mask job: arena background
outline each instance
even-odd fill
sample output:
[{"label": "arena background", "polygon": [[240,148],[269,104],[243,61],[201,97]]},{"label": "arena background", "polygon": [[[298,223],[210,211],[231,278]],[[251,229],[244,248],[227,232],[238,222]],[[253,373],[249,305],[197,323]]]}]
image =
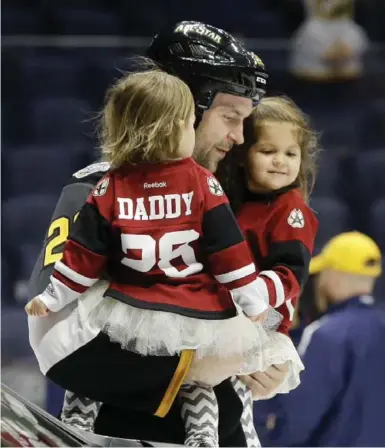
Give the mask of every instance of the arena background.
[{"label": "arena background", "polygon": [[[317,130],[321,131],[323,151],[320,161],[320,171],[311,203],[320,221],[317,250],[332,236],[344,230],[356,229],[369,233],[385,251],[385,4],[382,0],[359,0],[355,2],[354,19],[365,29],[370,40],[363,76],[353,82],[339,84],[321,83],[306,84],[295,79],[290,75],[291,38],[305,18],[305,11],[301,0],[284,0],[200,1],[188,2],[159,0],[136,2],[125,0],[10,0],[2,2],[2,183],[2,254],[1,261],[2,335],[2,381],[32,401],[57,414],[62,394],[57,388],[51,388],[40,374],[28,343],[27,325],[23,307],[28,297],[27,282],[39,251],[60,191],[73,172],[92,162],[97,156],[92,118],[102,106],[104,91],[121,70],[129,69],[128,57],[143,53],[152,36],[165,25],[180,20],[200,20],[223,28],[242,38],[249,48],[262,57],[271,75],[270,93],[287,93],[310,114]],[[385,302],[385,278],[378,283],[377,300]]]}]

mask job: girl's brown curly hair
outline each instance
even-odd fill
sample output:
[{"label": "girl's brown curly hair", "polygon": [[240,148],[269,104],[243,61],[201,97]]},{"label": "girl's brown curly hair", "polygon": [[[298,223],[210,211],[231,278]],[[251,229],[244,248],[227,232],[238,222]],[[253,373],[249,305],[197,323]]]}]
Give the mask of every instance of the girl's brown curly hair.
[{"label": "girl's brown curly hair", "polygon": [[231,151],[220,165],[217,174],[217,176],[230,200],[232,206],[235,211],[242,205],[246,191],[245,173],[241,166],[245,159],[250,148],[258,141],[261,127],[264,121],[270,121],[291,123],[298,127],[298,142],[301,149],[301,162],[299,174],[295,182],[302,191],[305,201],[308,201],[316,179],[316,158],[319,152],[318,137],[317,133],[311,128],[309,119],[304,113],[290,98],[283,96],[264,97],[251,115],[244,121],[244,143]]}]

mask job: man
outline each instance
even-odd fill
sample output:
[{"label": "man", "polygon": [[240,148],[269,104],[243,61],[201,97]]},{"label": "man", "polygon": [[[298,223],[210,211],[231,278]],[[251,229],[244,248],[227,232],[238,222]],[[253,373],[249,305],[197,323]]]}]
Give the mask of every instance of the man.
[{"label": "man", "polygon": [[269,446],[385,446],[385,413],[381,405],[385,399],[385,314],[375,306],[372,294],[377,279],[381,274],[381,253],[375,241],[360,232],[346,232],[331,239],[321,253],[311,261],[310,272],[319,275],[318,287],[330,304],[325,314],[305,329],[298,348],[306,368],[302,374],[300,386],[290,394],[275,397],[274,413],[270,415],[267,425],[270,429],[264,442]]},{"label": "man", "polygon": [[[144,357],[122,350],[97,328],[85,328],[77,307],[68,307],[55,320],[51,317],[47,324],[29,320],[31,342],[43,371],[50,379],[64,388],[103,403],[95,424],[95,432],[118,437],[156,440],[172,443],[183,443],[184,429],[175,397],[186,376],[198,380],[203,370],[193,358],[193,353],[186,351],[179,357]],[[243,122],[266,91],[267,75],[259,58],[245,49],[242,44],[227,33],[214,27],[196,22],[182,22],[154,38],[147,55],[163,69],[180,77],[189,85],[195,98],[197,119],[195,159],[214,173],[219,163],[233,146],[243,143]],[[54,263],[59,259],[71,224],[94,186],[110,167],[101,161],[75,173],[71,183],[65,187],[54,214],[43,250],[31,277],[31,296],[40,293],[47,286]],[[230,381],[226,380],[215,389],[219,405],[220,421],[219,434],[221,446],[246,446],[245,434],[240,423],[243,406]],[[287,366],[275,366],[264,372],[244,378],[255,398],[263,397],[276,388],[284,379]],[[70,326],[74,339],[52,345],[54,338],[60,338],[60,326]],[[206,371],[223,370],[223,366],[214,360],[205,364]],[[109,355],[108,364],[97,355],[103,352]],[[87,409],[97,411],[97,405],[90,402]],[[77,373],[73,381],[69,380],[74,369]]]}]

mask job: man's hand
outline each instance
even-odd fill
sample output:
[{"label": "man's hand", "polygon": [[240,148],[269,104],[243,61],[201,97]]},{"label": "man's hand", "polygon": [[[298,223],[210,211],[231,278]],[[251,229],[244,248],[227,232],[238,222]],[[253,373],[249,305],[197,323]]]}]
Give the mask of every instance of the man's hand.
[{"label": "man's hand", "polygon": [[288,363],[270,366],[265,372],[257,372],[251,375],[239,376],[242,382],[247,385],[252,392],[254,400],[262,399],[268,396],[276,389],[282,384],[288,372]]}]

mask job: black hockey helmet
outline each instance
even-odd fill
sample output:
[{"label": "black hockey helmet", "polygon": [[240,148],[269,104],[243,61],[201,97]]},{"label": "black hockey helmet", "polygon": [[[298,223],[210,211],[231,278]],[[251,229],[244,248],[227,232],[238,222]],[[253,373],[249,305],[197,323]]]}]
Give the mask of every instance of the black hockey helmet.
[{"label": "black hockey helmet", "polygon": [[263,63],[259,57],[245,48],[241,42],[226,32],[213,26],[194,21],[182,21],[155,36],[147,52],[147,56],[153,60],[164,70],[179,77],[188,84],[193,93],[198,111],[202,111],[209,108],[217,92],[227,93],[252,99],[254,107],[266,93],[268,76]]}]

